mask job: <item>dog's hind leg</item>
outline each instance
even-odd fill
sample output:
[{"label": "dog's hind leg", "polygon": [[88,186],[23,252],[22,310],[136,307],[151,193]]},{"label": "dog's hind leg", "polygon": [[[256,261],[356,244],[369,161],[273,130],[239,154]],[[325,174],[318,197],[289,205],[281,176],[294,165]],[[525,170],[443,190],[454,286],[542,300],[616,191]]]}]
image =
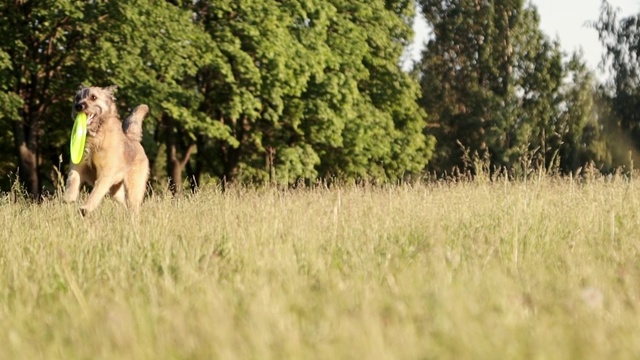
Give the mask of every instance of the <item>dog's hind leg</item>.
[{"label": "dog's hind leg", "polygon": [[146,187],[147,183],[148,175],[141,176],[133,172],[125,179],[125,183],[127,202],[128,208],[134,212],[134,213],[138,212],[141,205],[144,199],[146,191]]},{"label": "dog's hind leg", "polygon": [[79,173],[76,169],[71,169],[68,175],[65,188],[65,192],[63,198],[64,202],[73,202],[77,200],[79,193],[81,182],[81,177]]},{"label": "dog's hind leg", "polygon": [[112,197],[121,204],[125,206],[126,207],[127,206],[126,201],[126,197],[125,188],[122,182],[118,184],[114,185],[111,187],[109,192]]}]

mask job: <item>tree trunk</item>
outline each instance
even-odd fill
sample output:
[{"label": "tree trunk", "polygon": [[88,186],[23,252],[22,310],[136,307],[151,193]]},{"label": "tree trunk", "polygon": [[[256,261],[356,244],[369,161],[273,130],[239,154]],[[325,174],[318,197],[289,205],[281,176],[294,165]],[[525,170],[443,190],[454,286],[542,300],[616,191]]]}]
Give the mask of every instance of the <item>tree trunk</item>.
[{"label": "tree trunk", "polygon": [[176,125],[174,119],[165,114],[162,117],[165,128],[165,138],[167,161],[167,171],[169,187],[173,195],[177,195],[181,194],[183,189],[182,176],[184,169],[196,147],[195,142],[189,145],[182,158],[179,159],[177,142],[176,140],[177,134],[175,130]]},{"label": "tree trunk", "polygon": [[231,119],[231,127],[233,130],[233,134],[240,143],[240,145],[235,148],[227,143],[222,143],[221,148],[223,171],[222,178],[223,186],[228,183],[232,183],[236,178],[238,174],[238,166],[240,162],[241,150],[248,140],[248,134],[250,127],[248,120],[245,115],[239,122],[237,119]]},{"label": "tree trunk", "polygon": [[35,124],[28,120],[28,114],[24,122],[14,122],[14,146],[18,161],[18,172],[19,180],[32,199],[38,199],[40,196],[40,192],[37,149],[37,132]]},{"label": "tree trunk", "polygon": [[205,137],[201,135],[196,135],[196,144],[198,151],[195,158],[195,167],[187,169],[189,177],[190,187],[192,192],[196,192],[200,184],[201,176],[204,169],[206,160],[205,147]]},{"label": "tree trunk", "polygon": [[179,195],[182,191],[182,168],[180,163],[176,157],[176,148],[175,143],[171,145],[167,145],[168,158],[167,159],[167,171],[169,187],[173,195]]},{"label": "tree trunk", "polygon": [[226,143],[221,145],[221,150],[223,157],[223,170],[222,179],[223,185],[230,183],[234,181],[237,175],[237,168],[239,155],[239,151]]}]

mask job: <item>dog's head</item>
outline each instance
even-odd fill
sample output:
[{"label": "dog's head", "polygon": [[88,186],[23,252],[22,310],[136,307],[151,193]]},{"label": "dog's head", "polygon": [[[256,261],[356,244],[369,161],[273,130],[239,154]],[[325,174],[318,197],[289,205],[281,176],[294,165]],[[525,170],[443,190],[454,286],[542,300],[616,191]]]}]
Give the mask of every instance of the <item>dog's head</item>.
[{"label": "dog's head", "polygon": [[99,123],[102,118],[109,116],[117,116],[116,99],[113,93],[116,91],[117,86],[113,85],[105,88],[97,87],[91,87],[81,86],[76,93],[72,111],[72,119],[76,118],[77,113],[82,112],[86,113],[87,117],[87,127],[90,129],[95,128]]}]

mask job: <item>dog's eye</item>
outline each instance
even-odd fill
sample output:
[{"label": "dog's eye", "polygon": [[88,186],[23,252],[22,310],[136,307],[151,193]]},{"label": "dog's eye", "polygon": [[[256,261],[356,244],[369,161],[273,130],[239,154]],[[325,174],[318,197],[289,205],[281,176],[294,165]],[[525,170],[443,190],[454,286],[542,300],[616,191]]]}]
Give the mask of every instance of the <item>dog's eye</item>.
[{"label": "dog's eye", "polygon": [[94,101],[98,98],[94,95],[91,95],[90,99],[91,98],[92,101],[93,99]]}]

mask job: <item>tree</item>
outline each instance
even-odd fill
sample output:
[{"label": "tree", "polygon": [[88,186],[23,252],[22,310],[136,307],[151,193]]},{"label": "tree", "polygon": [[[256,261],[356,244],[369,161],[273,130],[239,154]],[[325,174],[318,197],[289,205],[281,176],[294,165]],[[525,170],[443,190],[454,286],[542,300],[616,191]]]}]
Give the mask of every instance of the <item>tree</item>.
[{"label": "tree", "polygon": [[603,0],[599,19],[591,24],[598,32],[600,40],[606,50],[603,59],[602,67],[606,69],[611,75],[611,79],[602,91],[603,98],[608,99],[606,106],[610,106],[611,112],[607,116],[618,129],[618,131],[610,129],[609,133],[613,136],[618,133],[617,138],[612,141],[617,143],[618,153],[625,144],[627,151],[640,149],[640,63],[638,59],[640,52],[640,15],[634,15],[622,18],[618,17],[619,11],[613,8],[607,1]]},{"label": "tree", "polygon": [[601,166],[606,166],[607,161],[603,149],[603,138],[595,107],[595,82],[592,74],[587,68],[580,54],[574,54],[567,63],[565,67],[567,75],[565,83],[561,85],[560,95],[562,102],[560,106],[561,110],[558,119],[551,132],[550,146],[558,153],[553,155],[559,160],[561,170],[565,173],[571,173],[588,163],[592,161]]},{"label": "tree", "polygon": [[[198,77],[200,91],[207,99],[203,109],[209,118],[215,119],[232,134],[233,142],[209,137],[202,139],[203,145],[217,150],[220,155],[212,163],[214,174],[225,181],[245,180],[250,181],[267,181],[270,173],[268,167],[275,164],[271,160],[275,151],[279,156],[284,150],[281,142],[298,119],[286,119],[285,107],[302,93],[313,69],[311,63],[317,60],[312,57],[311,50],[304,47],[301,41],[314,42],[303,35],[295,37],[296,32],[302,32],[295,16],[305,10],[297,1],[286,1],[279,4],[271,2],[236,1],[214,2],[202,1],[197,4],[197,13],[200,21],[220,51],[219,55],[200,70]],[[316,162],[312,161],[301,168],[312,169]],[[203,158],[199,156],[199,161],[204,162]]]},{"label": "tree", "polygon": [[438,140],[435,157],[430,168],[437,171],[448,172],[455,168],[465,168],[465,154],[474,154],[481,158],[489,157],[492,168],[513,168],[526,158],[536,157],[541,160],[540,166],[549,167],[561,158],[564,170],[575,169],[579,163],[586,160],[584,133],[585,127],[593,126],[594,113],[590,111],[593,93],[593,82],[581,58],[575,55],[565,64],[559,42],[550,40],[539,28],[539,15],[532,5],[525,6],[523,0],[495,0],[482,2],[478,0],[422,0],[418,2],[434,35],[426,45],[421,64],[422,105],[431,116],[432,129]]},{"label": "tree", "polygon": [[326,176],[397,178],[403,173],[420,171],[429,160],[433,139],[423,136],[424,116],[416,104],[418,89],[414,80],[400,70],[399,59],[411,33],[408,20],[412,15],[412,2],[292,1],[278,3],[245,1],[213,2],[198,2],[197,13],[201,22],[227,60],[206,66],[200,71],[201,93],[205,94],[207,115],[227,125],[237,144],[204,138],[205,146],[217,148],[221,156],[212,162],[215,174],[228,181],[270,181],[289,183],[302,179],[310,180]]},{"label": "tree", "polygon": [[[345,171],[348,177],[367,177],[377,179],[399,179],[406,173],[417,173],[422,171],[431,158],[436,138],[424,134],[426,115],[416,103],[420,95],[417,83],[407,74],[402,71],[399,65],[403,50],[412,40],[411,24],[414,14],[414,5],[409,1],[349,1],[333,1],[338,15],[333,17],[336,23],[329,27],[341,30],[336,33],[329,33],[328,42],[338,62],[338,70],[331,74],[341,78],[341,74],[352,74],[341,89],[354,89],[348,96],[344,96],[351,106],[345,107],[350,112],[339,116],[345,120],[341,147],[330,148],[331,156],[323,168],[325,174],[336,173],[340,170]],[[348,32],[348,36],[343,35],[340,31]]]},{"label": "tree", "polygon": [[58,163],[55,153],[48,151],[59,145],[61,128],[52,125],[61,123],[61,119],[69,119],[68,111],[63,118],[60,109],[73,90],[66,85],[78,79],[78,73],[74,68],[77,52],[80,48],[80,41],[86,28],[83,25],[84,21],[91,22],[96,19],[83,18],[83,10],[88,4],[64,1],[21,2],[0,2],[0,11],[3,15],[0,19],[0,87],[0,101],[3,105],[4,112],[2,116],[10,121],[13,141],[13,152],[16,157],[19,177],[31,197],[38,198],[42,189],[41,178],[47,171],[42,164]]},{"label": "tree", "polygon": [[[22,100],[15,93],[11,92],[8,84],[0,82],[0,109],[4,109],[0,114],[0,154],[14,153],[13,143],[14,143],[12,134],[13,128],[12,124],[20,120],[20,116],[18,110],[22,105]],[[9,77],[12,70],[12,63],[9,55],[0,49],[0,79],[5,79]],[[15,164],[12,158],[4,157],[0,157],[0,174],[7,174],[15,170]],[[0,185],[10,181],[7,177],[6,179],[0,179]]]},{"label": "tree", "polygon": [[[508,130],[512,140],[505,148],[508,156],[502,164],[511,167],[523,157],[530,158],[532,152],[542,163],[535,166],[549,167],[556,158],[561,144],[562,127],[575,120],[571,117],[565,117],[564,122],[560,121],[563,104],[563,82],[567,77],[559,42],[549,40],[547,36],[539,30],[539,16],[534,8],[527,8],[522,11],[522,22],[517,32],[514,62],[514,88],[510,96],[515,100],[514,119],[509,125]],[[574,83],[569,81],[567,88],[574,87]],[[581,59],[575,58],[574,62],[578,65]]]},{"label": "tree", "polygon": [[425,48],[422,61],[419,65],[423,95],[422,104],[429,114],[438,143],[435,159],[430,168],[444,170],[463,166],[463,156],[465,149],[477,153],[491,152],[493,156],[502,157],[496,150],[500,141],[510,142],[504,131],[514,119],[513,70],[515,63],[513,33],[518,29],[522,15],[522,1],[501,1],[481,2],[473,0],[456,0],[446,1],[424,0],[419,2],[423,14],[433,33]]}]

